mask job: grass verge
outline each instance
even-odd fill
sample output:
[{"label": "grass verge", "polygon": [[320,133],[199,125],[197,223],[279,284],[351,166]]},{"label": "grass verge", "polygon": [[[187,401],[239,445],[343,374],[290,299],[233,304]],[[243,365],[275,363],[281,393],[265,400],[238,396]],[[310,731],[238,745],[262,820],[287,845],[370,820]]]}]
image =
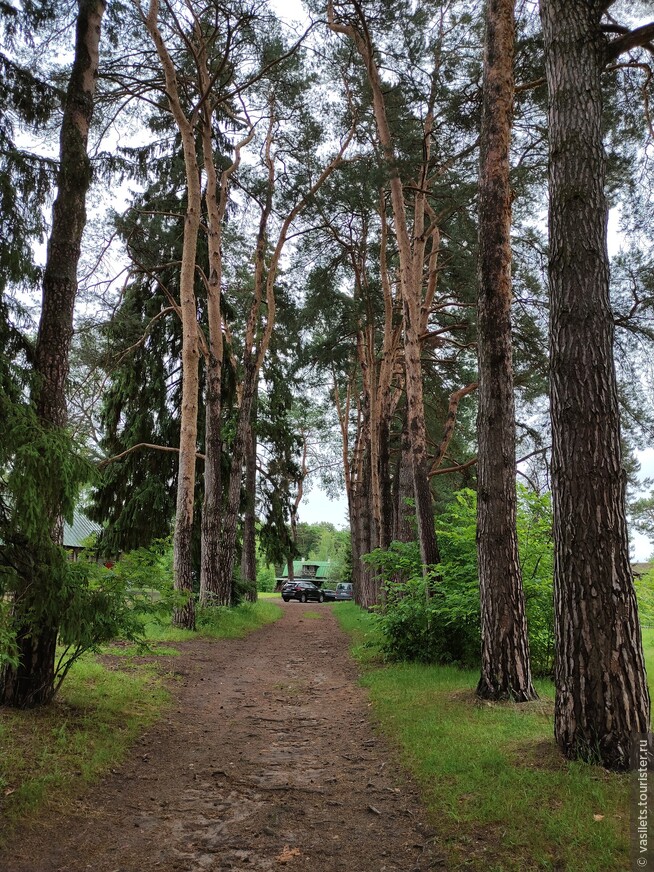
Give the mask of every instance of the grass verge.
[{"label": "grass verge", "polygon": [[283,614],[279,605],[268,600],[259,600],[255,603],[245,602],[233,608],[221,607],[197,608],[197,628],[195,632],[174,627],[166,622],[151,622],[146,629],[147,639],[154,642],[178,642],[201,638],[213,639],[228,638],[240,638],[255,630],[280,618]]},{"label": "grass verge", "polygon": [[122,759],[137,736],[156,719],[167,703],[168,695],[156,679],[152,668],[142,666],[136,672],[106,669],[90,655],[81,659],[71,670],[55,702],[48,707],[23,711],[0,708],[0,843],[18,818],[24,818],[43,808],[61,809],[70,801],[73,795]]},{"label": "grass verge", "polygon": [[[105,653],[120,658],[120,668],[110,669],[89,654],[73,666],[54,704],[43,708],[21,711],[0,708],[0,845],[16,822],[44,809],[62,809],[81,790],[123,759],[134,741],[160,714],[165,707],[169,696],[157,679],[158,670],[154,664],[135,659],[142,653],[136,646],[119,642],[107,647]],[[198,615],[198,632],[194,633],[154,622],[147,627],[147,638],[154,645],[149,655],[174,656],[180,653],[177,649],[165,646],[161,642],[177,642],[199,638],[229,638],[240,637],[281,617],[281,608],[272,602],[244,603],[233,609],[201,610]]]},{"label": "grass verge", "polygon": [[[629,867],[629,776],[609,773],[598,767],[563,760],[553,740],[553,687],[549,681],[537,684],[541,701],[525,705],[480,703],[473,695],[479,674],[450,667],[404,663],[380,666],[372,617],[351,603],[342,603],[336,611],[340,624],[352,637],[353,653],[366,664],[362,681],[368,687],[379,727],[399,750],[403,760],[421,786],[437,832],[445,868],[507,872],[573,869],[577,872],[618,872]],[[646,631],[644,640],[649,662],[654,661],[654,631]]]}]

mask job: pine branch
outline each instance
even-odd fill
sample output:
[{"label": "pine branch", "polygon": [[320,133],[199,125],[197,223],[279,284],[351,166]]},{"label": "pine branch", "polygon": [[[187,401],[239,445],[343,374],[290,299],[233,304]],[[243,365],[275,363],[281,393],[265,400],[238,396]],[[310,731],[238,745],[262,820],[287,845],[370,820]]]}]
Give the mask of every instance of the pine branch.
[{"label": "pine branch", "polygon": [[636,47],[642,47],[654,55],[654,45],[652,41],[654,38],[654,21],[633,30],[629,30],[618,25],[603,25],[601,29],[605,32],[622,33],[619,37],[608,44],[606,55],[607,63],[616,59],[622,54]]},{"label": "pine branch", "polygon": [[[98,462],[97,467],[102,468],[127,456],[137,450],[144,449],[150,449],[179,454],[179,447],[164,446],[148,443],[138,443],[119,454]],[[205,460],[205,455],[196,451],[196,458],[203,461]]]}]

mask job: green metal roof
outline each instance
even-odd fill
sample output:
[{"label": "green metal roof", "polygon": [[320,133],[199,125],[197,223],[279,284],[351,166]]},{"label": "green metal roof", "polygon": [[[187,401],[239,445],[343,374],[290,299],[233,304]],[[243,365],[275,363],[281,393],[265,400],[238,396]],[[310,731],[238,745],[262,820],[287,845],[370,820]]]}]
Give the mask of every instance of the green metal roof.
[{"label": "green metal roof", "polygon": [[[299,578],[310,578],[325,579],[329,577],[329,572],[331,565],[331,561],[301,560],[293,562],[294,577]],[[288,577],[288,565],[284,565],[281,577]]]},{"label": "green metal roof", "polygon": [[98,524],[92,521],[79,510],[75,510],[72,524],[64,523],[64,547],[69,548],[80,548],[85,547],[87,538],[92,535],[100,532],[101,528]]}]

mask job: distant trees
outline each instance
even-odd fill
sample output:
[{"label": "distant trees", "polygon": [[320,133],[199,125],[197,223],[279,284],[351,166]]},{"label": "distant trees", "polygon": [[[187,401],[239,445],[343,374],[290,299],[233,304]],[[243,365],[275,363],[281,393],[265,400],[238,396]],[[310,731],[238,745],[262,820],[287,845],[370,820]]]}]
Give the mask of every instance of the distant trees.
[{"label": "distant trees", "polygon": [[[466,401],[461,403],[458,432],[455,436],[458,402],[449,403],[455,393],[460,401],[474,390],[472,297],[470,293],[475,248],[473,223],[466,221],[475,155],[474,134],[476,103],[465,91],[443,85],[463,56],[472,73],[474,50],[477,19],[458,6],[449,12],[420,3],[396,17],[385,2],[365,6],[357,3],[333,3],[327,8],[331,29],[349,39],[335,41],[336,51],[348,59],[347,83],[360,108],[359,138],[366,153],[352,169],[348,183],[325,202],[323,216],[331,222],[333,241],[323,254],[324,272],[337,267],[342,289],[346,281],[351,288],[350,300],[335,290],[331,294],[342,320],[328,319],[329,328],[357,336],[346,365],[341,352],[332,368],[333,394],[344,444],[343,463],[351,517],[355,597],[365,607],[374,604],[381,593],[373,571],[359,556],[380,545],[386,548],[395,535],[419,537],[427,566],[439,562],[434,527],[434,485],[451,465],[451,454],[462,451],[470,460],[471,443],[457,437],[470,423]],[[457,30],[461,14],[468,30]]]},{"label": "distant trees", "polygon": [[408,225],[405,189],[408,184],[400,176],[396,145],[389,121],[385,95],[369,20],[360,4],[330,3],[327,8],[330,28],[349,37],[360,54],[367,76],[379,145],[387,177],[394,222],[399,263],[399,280],[403,310],[403,342],[406,398],[418,535],[424,566],[433,565],[439,561],[434,525],[432,501],[428,477],[429,462],[427,448],[421,355],[421,335],[427,325],[423,323],[422,311],[430,308],[430,293],[435,285],[428,281],[424,291],[424,269],[428,242],[431,246],[432,263],[437,256],[440,237],[437,224],[427,226],[427,200],[435,91],[423,96],[426,102],[423,123],[423,139],[424,159],[418,170],[412,192],[414,205],[413,226]]}]

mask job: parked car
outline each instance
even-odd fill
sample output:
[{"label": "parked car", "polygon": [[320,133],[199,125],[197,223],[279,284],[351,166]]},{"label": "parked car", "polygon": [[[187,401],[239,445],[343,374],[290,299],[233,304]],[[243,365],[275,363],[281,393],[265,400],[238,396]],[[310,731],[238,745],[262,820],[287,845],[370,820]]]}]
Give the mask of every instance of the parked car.
[{"label": "parked car", "polygon": [[282,598],[286,603],[292,599],[296,599],[304,603],[311,599],[322,603],[325,599],[325,595],[323,591],[311,582],[303,581],[289,581],[284,584],[281,593]]},{"label": "parked car", "polygon": [[328,588],[324,588],[322,590],[326,602],[332,601],[336,601],[336,590]]},{"label": "parked car", "polygon": [[335,596],[336,601],[340,601],[353,600],[353,587],[352,583],[339,583],[336,585]]}]

